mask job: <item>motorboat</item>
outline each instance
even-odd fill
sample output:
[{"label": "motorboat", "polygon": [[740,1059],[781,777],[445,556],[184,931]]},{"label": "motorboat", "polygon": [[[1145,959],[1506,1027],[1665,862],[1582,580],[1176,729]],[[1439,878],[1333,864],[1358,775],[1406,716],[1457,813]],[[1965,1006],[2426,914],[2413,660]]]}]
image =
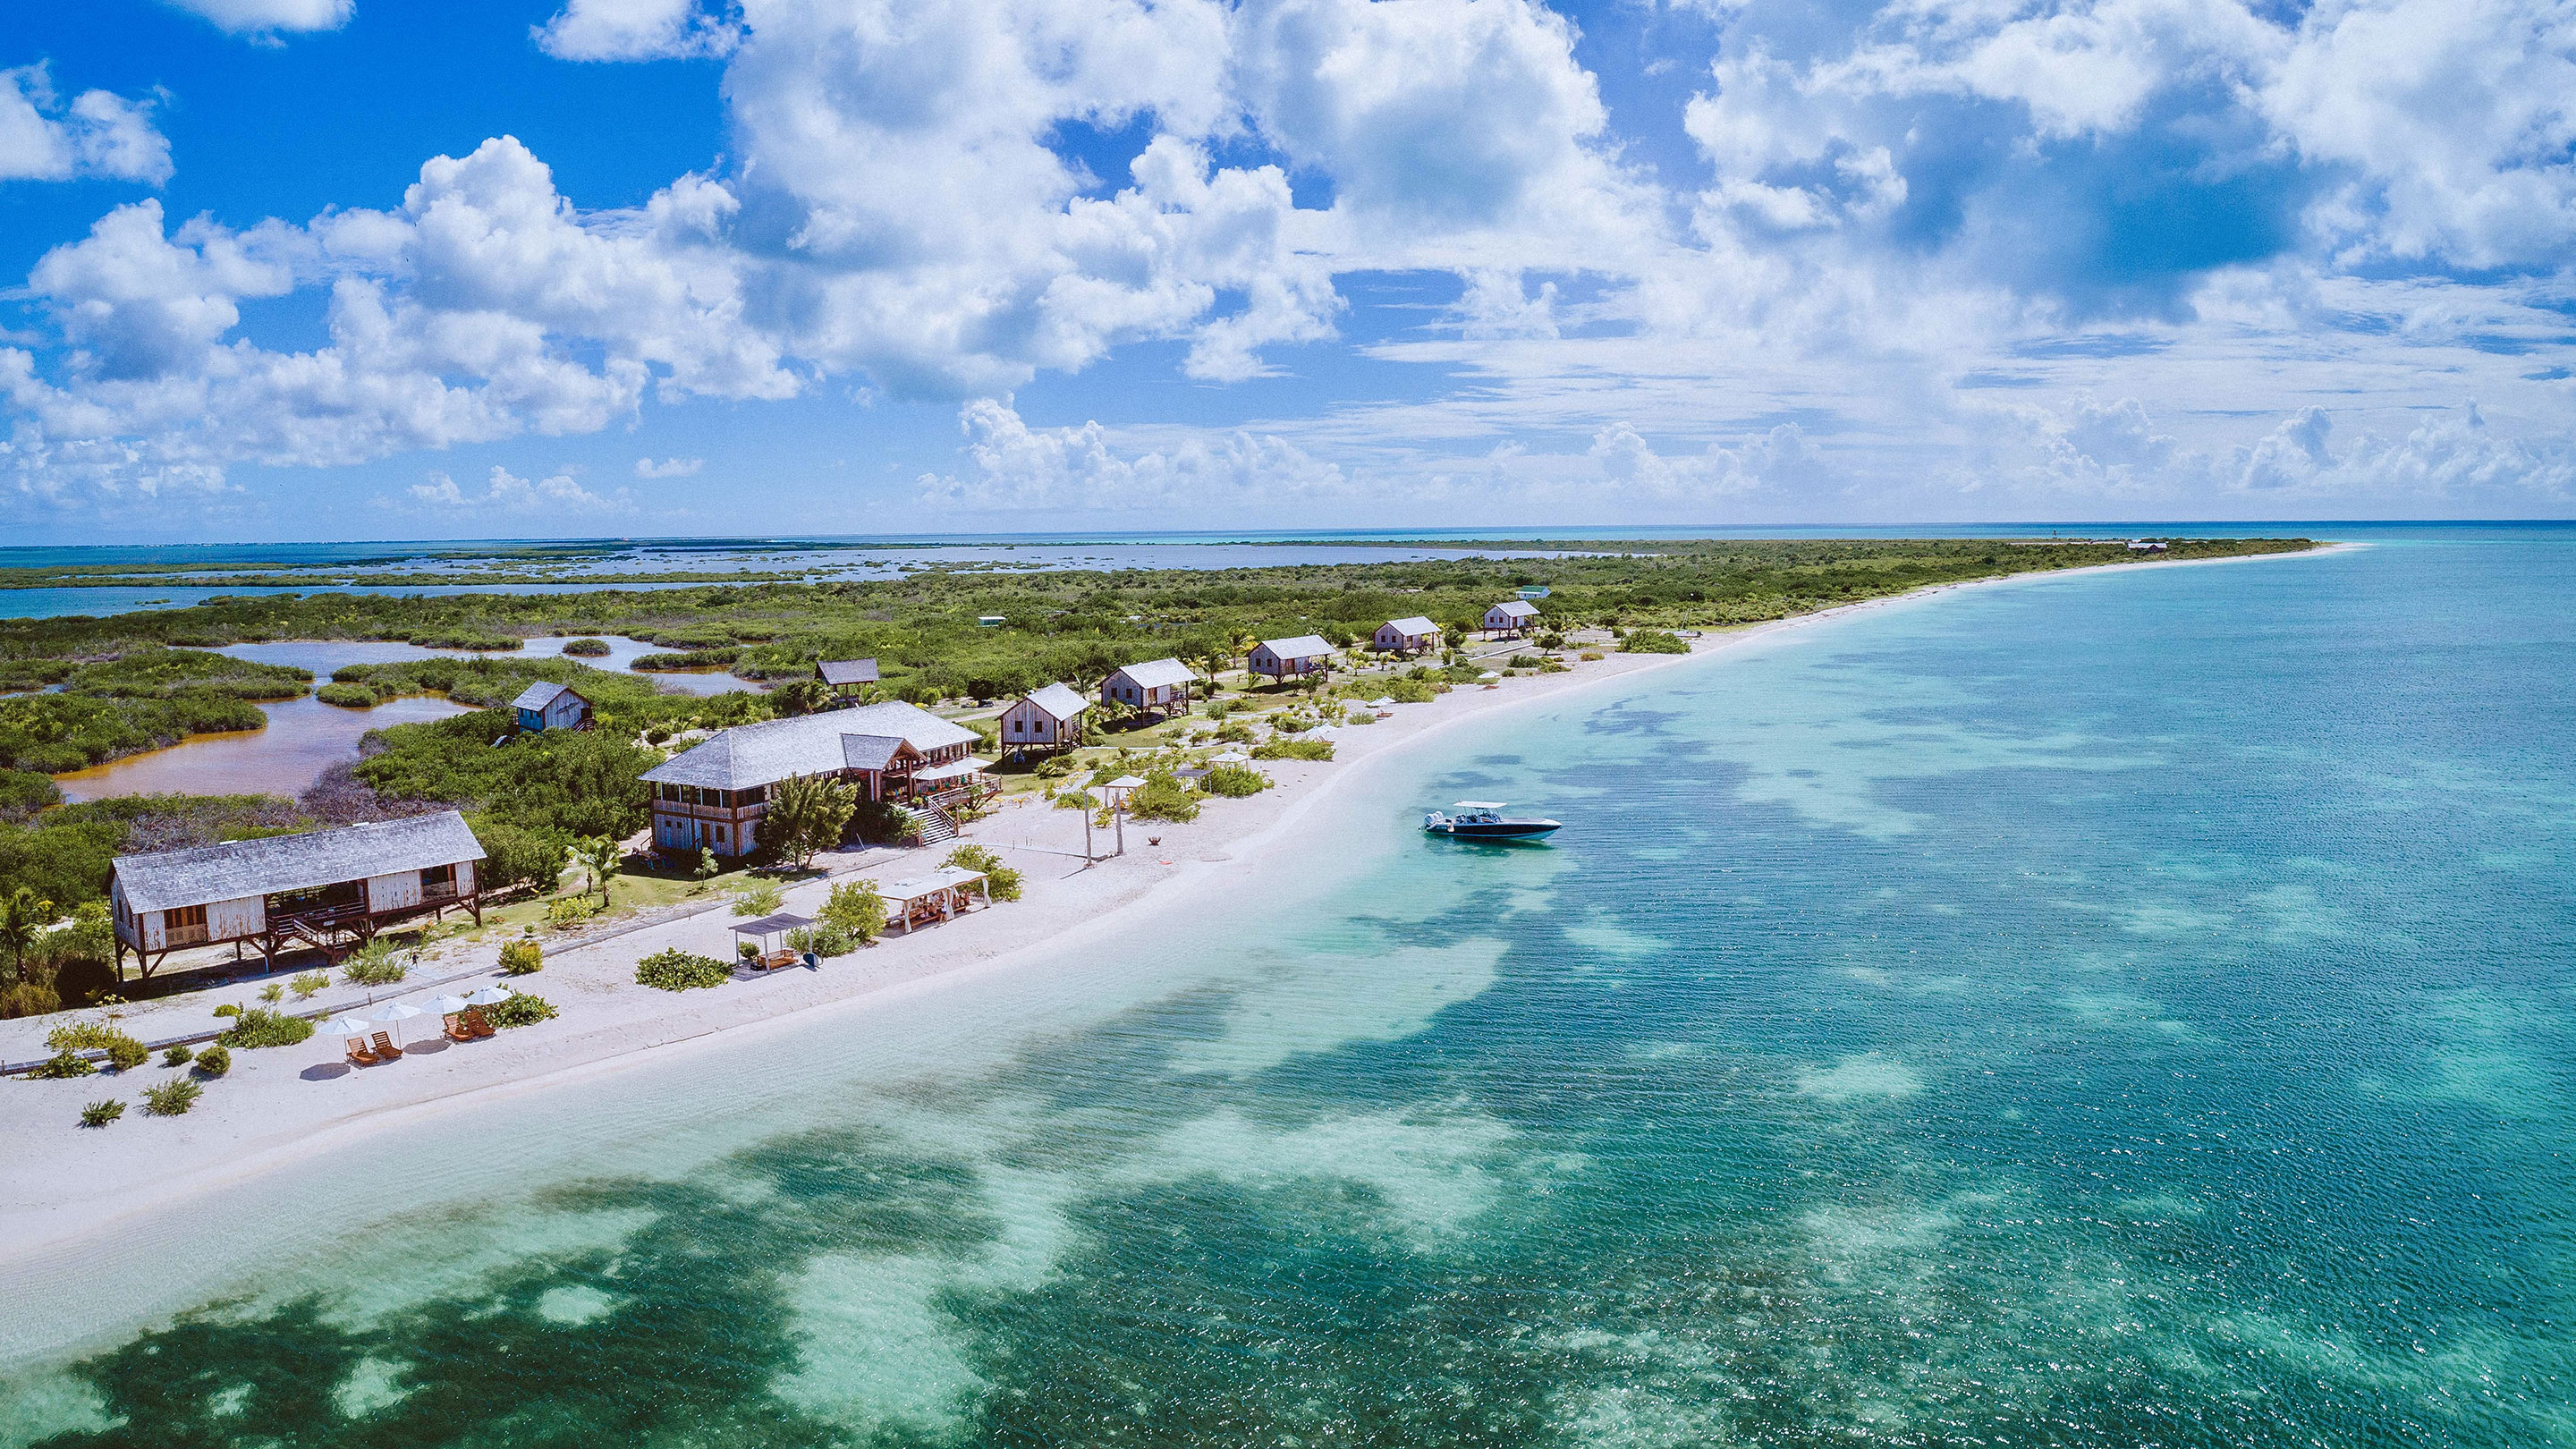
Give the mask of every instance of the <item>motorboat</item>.
[{"label": "motorboat", "polygon": [[1422,826],[1426,832],[1463,839],[1498,840],[1535,840],[1543,838],[1561,828],[1560,822],[1542,818],[1508,818],[1501,813],[1508,807],[1502,802],[1459,801],[1447,811],[1433,810],[1426,815]]}]

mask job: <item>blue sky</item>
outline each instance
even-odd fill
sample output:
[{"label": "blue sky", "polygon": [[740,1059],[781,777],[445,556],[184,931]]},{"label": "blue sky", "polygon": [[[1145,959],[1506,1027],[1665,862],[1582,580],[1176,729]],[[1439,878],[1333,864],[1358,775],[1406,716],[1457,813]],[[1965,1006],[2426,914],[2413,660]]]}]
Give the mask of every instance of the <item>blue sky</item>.
[{"label": "blue sky", "polygon": [[1552,8],[1525,0],[620,0],[415,4],[376,0],[0,0],[0,521],[23,542],[1195,527],[2568,515],[2576,481],[2576,24],[2564,0],[1622,0]]}]

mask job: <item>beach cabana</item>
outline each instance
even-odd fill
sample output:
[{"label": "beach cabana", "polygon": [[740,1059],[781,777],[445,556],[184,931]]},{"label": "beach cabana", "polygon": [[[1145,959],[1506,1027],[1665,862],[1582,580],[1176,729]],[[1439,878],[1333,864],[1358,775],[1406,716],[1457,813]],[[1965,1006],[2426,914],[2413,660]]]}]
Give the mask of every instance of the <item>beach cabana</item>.
[{"label": "beach cabana", "polygon": [[1110,674],[1103,682],[1101,696],[1105,704],[1128,706],[1135,709],[1166,709],[1175,704],[1187,709],[1196,674],[1177,658],[1165,658],[1126,666]]},{"label": "beach cabana", "polygon": [[943,867],[919,879],[894,882],[879,889],[887,909],[887,926],[899,925],[907,935],[917,925],[947,920],[973,909],[978,899],[989,905],[989,883],[983,874],[956,867]]},{"label": "beach cabana", "polygon": [[1441,629],[1433,621],[1422,615],[1389,620],[1380,625],[1373,637],[1372,648],[1384,652],[1418,653],[1439,649],[1441,642]]},{"label": "beach cabana", "polygon": [[119,975],[125,950],[133,950],[147,979],[172,950],[231,942],[255,942],[271,966],[278,952],[299,944],[334,952],[370,939],[391,923],[463,905],[481,923],[477,868],[486,854],[460,814],[448,811],[374,823],[113,859],[109,893]]},{"label": "beach cabana", "polygon": [[867,687],[878,683],[880,678],[878,661],[873,658],[817,662],[816,673],[819,681],[842,700],[856,699]]},{"label": "beach cabana", "polygon": [[1540,613],[1535,605],[1524,599],[1514,599],[1495,604],[1486,611],[1481,625],[1487,631],[1520,635],[1536,625]]},{"label": "beach cabana", "polygon": [[767,971],[797,964],[802,959],[799,953],[782,945],[773,949],[771,940],[814,925],[813,918],[781,912],[734,924],[732,930],[737,937],[749,937],[757,946],[752,962],[760,970]]},{"label": "beach cabana", "polygon": [[518,729],[531,733],[549,730],[577,730],[591,728],[592,706],[588,700],[568,685],[542,681],[528,685],[512,702]]},{"label": "beach cabana", "polygon": [[1000,716],[1000,747],[1024,754],[1032,749],[1067,749],[1079,741],[1081,716],[1090,708],[1090,702],[1063,683],[1051,683],[1018,699]]},{"label": "beach cabana", "polygon": [[1247,671],[1280,680],[1328,671],[1333,655],[1332,646],[1320,636],[1308,635],[1258,642],[1247,657]]},{"label": "beach cabana", "polygon": [[1142,778],[1131,775],[1126,775],[1113,780],[1100,787],[1109,803],[1114,806],[1123,804],[1128,793],[1146,783]]}]

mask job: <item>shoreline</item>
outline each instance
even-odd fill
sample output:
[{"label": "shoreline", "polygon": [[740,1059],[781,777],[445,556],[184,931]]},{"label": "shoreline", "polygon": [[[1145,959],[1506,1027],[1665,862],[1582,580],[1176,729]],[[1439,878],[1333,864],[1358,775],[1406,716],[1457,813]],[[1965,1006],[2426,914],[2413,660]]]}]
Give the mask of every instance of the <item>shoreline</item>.
[{"label": "shoreline", "polygon": [[[790,970],[704,992],[658,993],[632,984],[632,960],[670,944],[704,951],[729,934],[730,916],[714,910],[564,949],[521,985],[555,1002],[563,1017],[469,1046],[427,1041],[405,1061],[359,1072],[325,1058],[336,1039],[235,1054],[233,1071],[187,1116],[170,1122],[142,1116],[96,1132],[72,1125],[81,1101],[131,1092],[172,1074],[150,1065],[123,1079],[0,1083],[0,1127],[19,1148],[0,1199],[0,1266],[64,1254],[183,1204],[391,1131],[555,1087],[758,1041],[794,1028],[929,997],[1072,951],[1131,927],[1140,914],[1181,908],[1211,891],[1242,887],[1301,839],[1320,802],[1347,797],[1350,783],[1472,719],[1484,720],[1882,609],[1927,603],[1954,592],[2169,564],[2238,563],[2324,554],[2367,545],[2336,543],[2295,554],[2121,563],[1946,583],[1700,637],[1687,655],[1612,655],[1563,675],[1521,676],[1492,691],[1465,686],[1426,705],[1399,706],[1392,719],[1336,731],[1341,757],[1332,763],[1266,762],[1277,788],[1245,801],[1212,800],[1192,825],[1130,823],[1136,834],[1165,841],[1088,867],[1076,864],[1082,822],[1074,813],[1021,804],[978,824],[962,837],[998,850],[1029,874],[1029,897],[828,961],[817,971]],[[932,854],[866,852],[863,870],[884,880],[927,868]],[[818,881],[790,889],[787,909],[811,909],[826,887]]]}]

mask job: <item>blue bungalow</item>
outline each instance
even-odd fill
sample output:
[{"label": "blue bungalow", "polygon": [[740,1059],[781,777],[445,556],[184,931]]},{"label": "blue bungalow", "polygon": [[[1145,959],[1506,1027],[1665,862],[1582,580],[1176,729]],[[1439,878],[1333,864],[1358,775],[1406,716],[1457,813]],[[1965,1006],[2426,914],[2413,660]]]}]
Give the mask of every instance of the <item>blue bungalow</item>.
[{"label": "blue bungalow", "polygon": [[592,723],[592,709],[589,701],[567,685],[548,682],[530,684],[513,702],[519,729],[528,732],[540,732],[551,729],[588,729]]}]

